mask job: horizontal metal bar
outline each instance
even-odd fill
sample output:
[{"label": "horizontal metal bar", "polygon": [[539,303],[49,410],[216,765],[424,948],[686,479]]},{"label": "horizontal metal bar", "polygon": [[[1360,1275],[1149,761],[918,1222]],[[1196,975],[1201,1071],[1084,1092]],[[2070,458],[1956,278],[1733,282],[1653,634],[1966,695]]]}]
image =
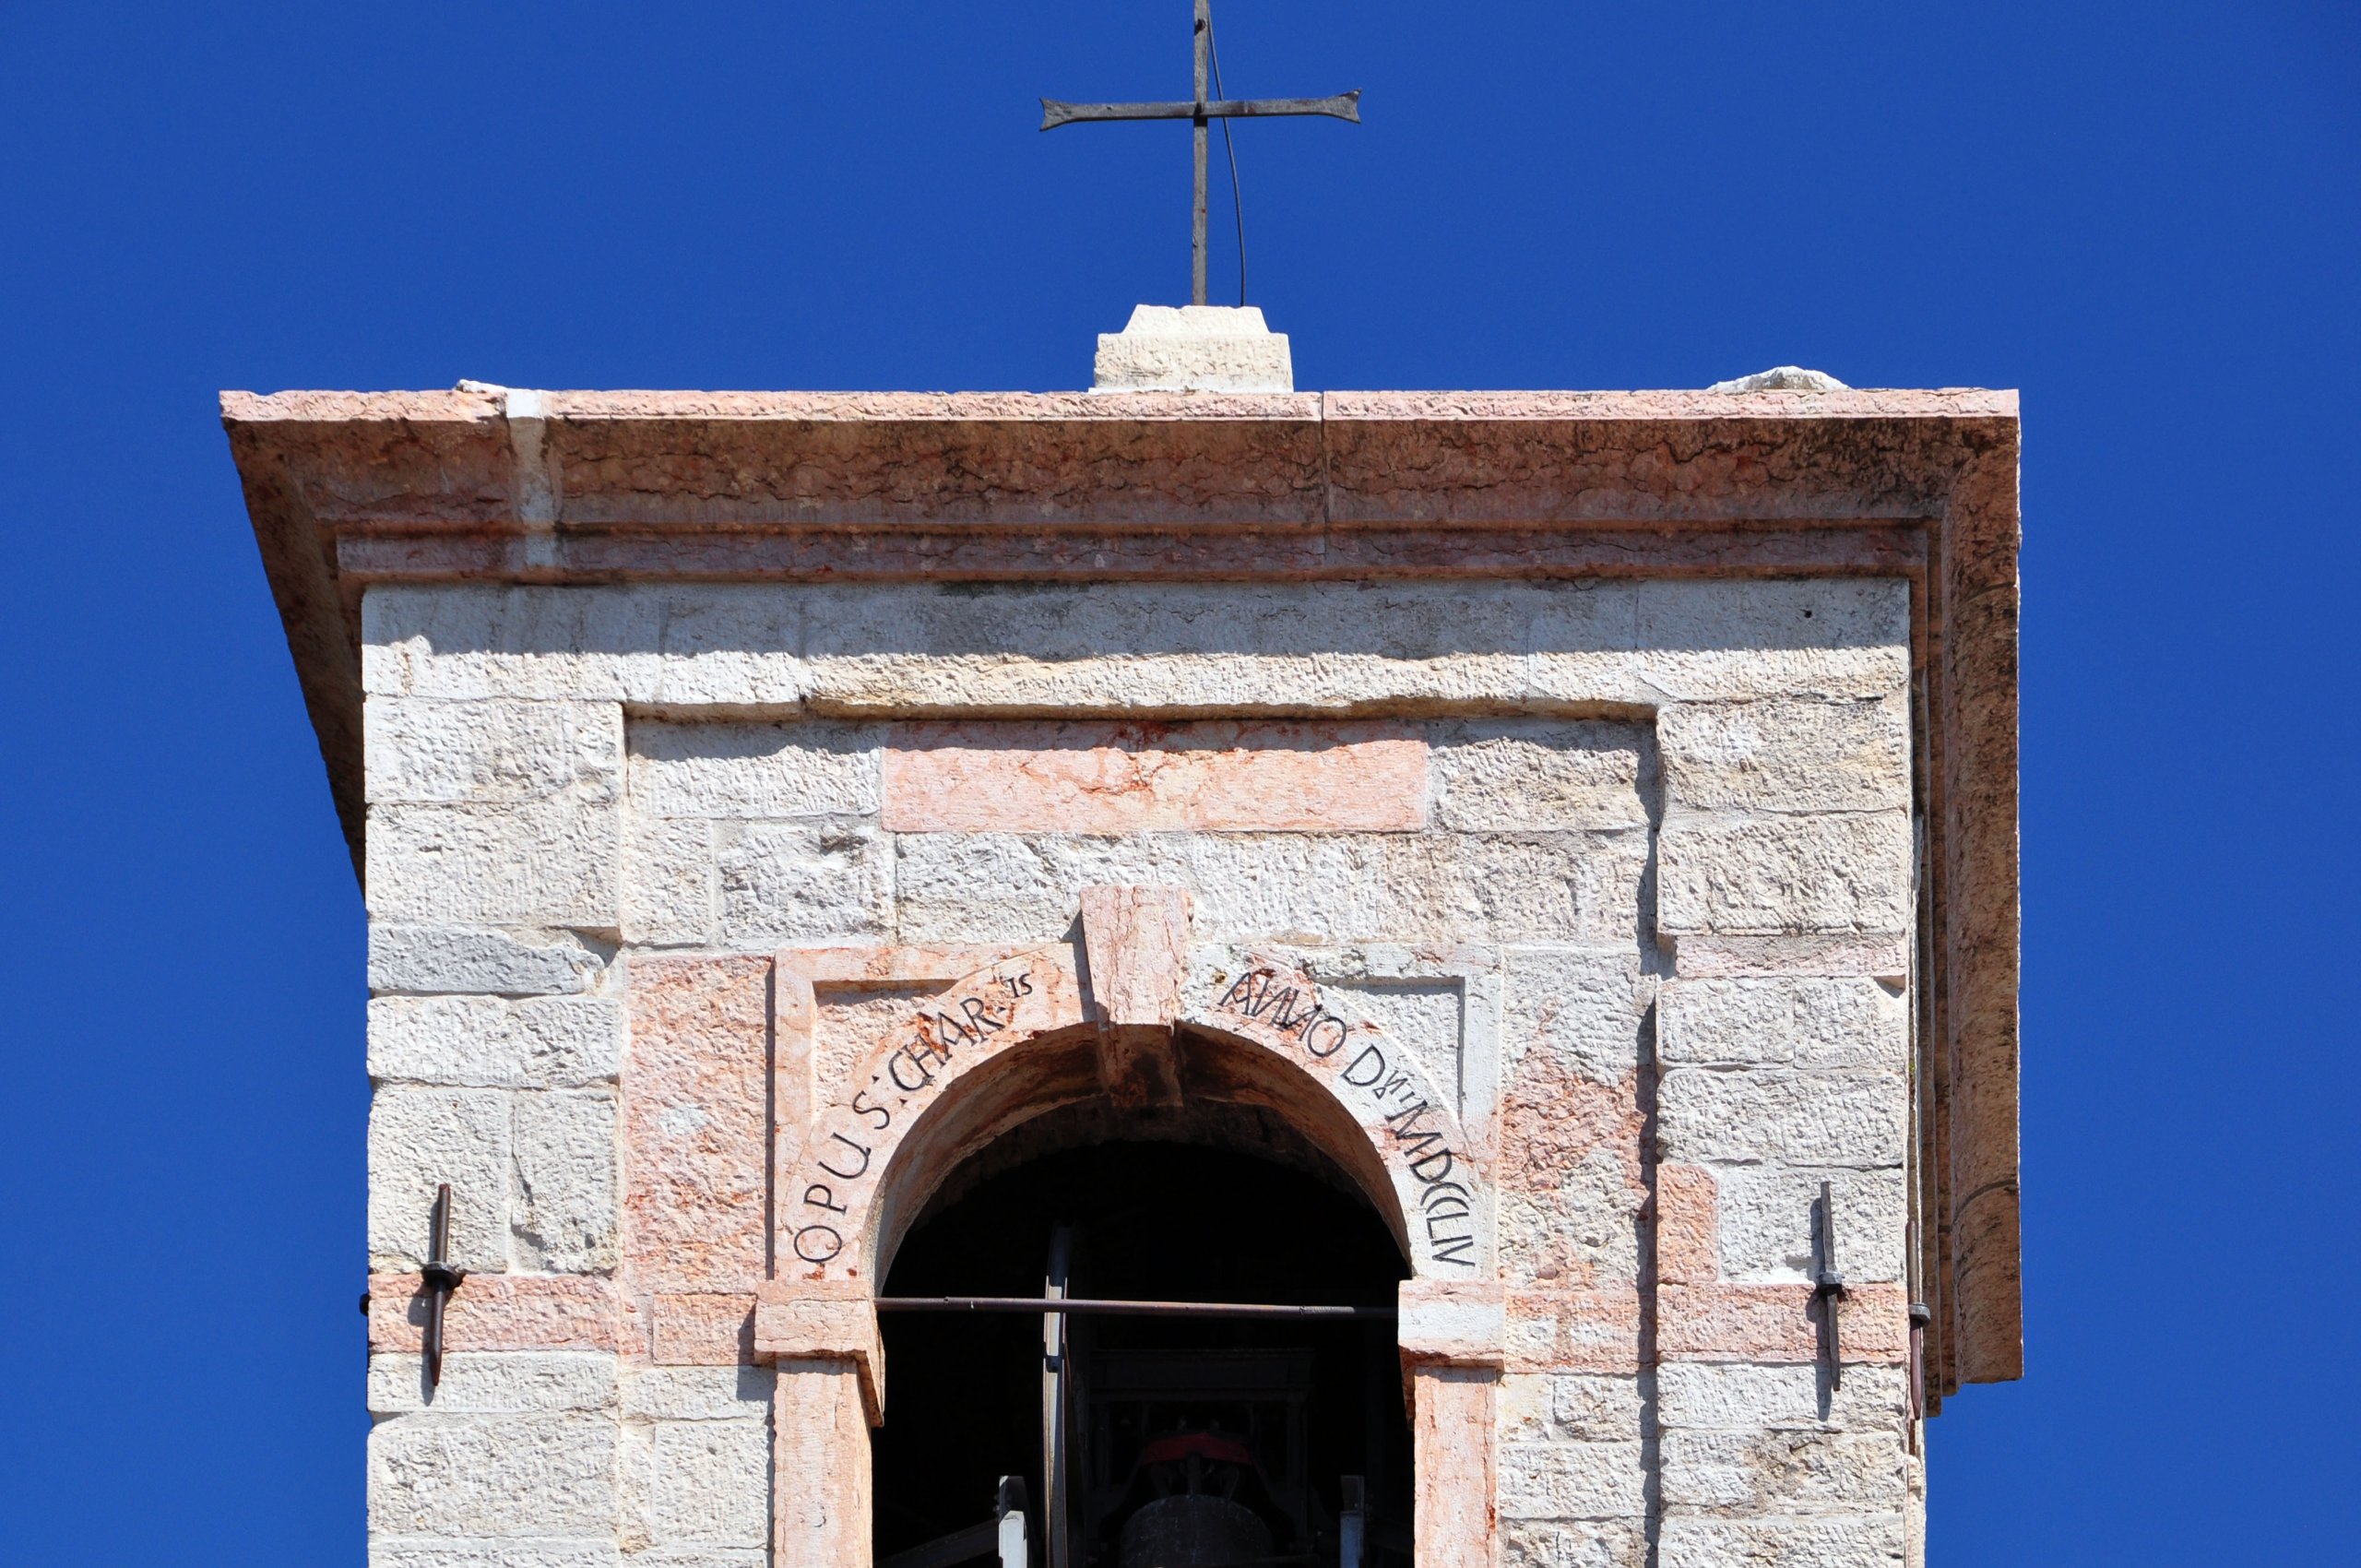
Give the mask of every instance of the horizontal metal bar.
[{"label": "horizontal metal bar", "polygon": [[1081,103],[1043,99],[1042,131],[1074,122],[1170,119],[1204,119],[1318,115],[1358,123],[1358,89],[1342,94],[1322,98],[1160,102]]},{"label": "horizontal metal bar", "polygon": [[1187,1316],[1215,1318],[1275,1318],[1343,1320],[1393,1320],[1398,1310],[1391,1306],[1302,1305],[1104,1300],[1068,1298],[941,1296],[937,1297],[879,1297],[874,1303],[879,1312],[1061,1314],[1119,1316]]}]

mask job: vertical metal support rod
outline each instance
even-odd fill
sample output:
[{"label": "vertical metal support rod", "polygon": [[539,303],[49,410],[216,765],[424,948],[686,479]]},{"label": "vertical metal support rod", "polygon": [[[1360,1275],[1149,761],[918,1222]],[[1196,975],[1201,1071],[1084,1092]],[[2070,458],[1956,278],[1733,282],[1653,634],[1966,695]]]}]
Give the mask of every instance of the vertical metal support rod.
[{"label": "vertical metal support rod", "polygon": [[1831,1391],[1841,1387],[1840,1301],[1845,1291],[1845,1278],[1838,1265],[1831,1182],[1821,1182],[1816,1218],[1818,1264],[1814,1283],[1814,1299],[1821,1304],[1822,1316],[1822,1350]]},{"label": "vertical metal support rod", "polygon": [[427,1384],[430,1392],[439,1385],[445,1348],[445,1315],[449,1298],[466,1277],[466,1271],[448,1263],[453,1196],[449,1183],[442,1183],[431,1213],[429,1256],[421,1271],[429,1311],[422,1343]]},{"label": "vertical metal support rod", "polygon": [[1210,0],[1194,0],[1193,61],[1194,66],[1194,103],[1198,111],[1192,121],[1193,165],[1193,196],[1192,245],[1192,303],[1202,306],[1207,303],[1208,186],[1209,119],[1204,110],[1208,101],[1209,75]]},{"label": "vertical metal support rod", "polygon": [[[1044,1313],[1043,1460],[1043,1533],[1047,1568],[1070,1568],[1068,1514],[1071,1506],[1067,1486],[1069,1423],[1068,1400],[1069,1377],[1066,1314],[1054,1311]],[[1052,1229],[1043,1297],[1053,1301],[1068,1296],[1074,1236],[1071,1227],[1061,1222]]]}]

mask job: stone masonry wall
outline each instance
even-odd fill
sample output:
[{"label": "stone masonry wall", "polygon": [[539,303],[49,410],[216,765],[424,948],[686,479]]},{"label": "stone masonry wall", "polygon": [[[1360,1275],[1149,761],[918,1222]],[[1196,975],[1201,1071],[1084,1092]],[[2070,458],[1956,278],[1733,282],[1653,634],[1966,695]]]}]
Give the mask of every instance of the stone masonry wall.
[{"label": "stone masonry wall", "polygon": [[[370,941],[371,1555],[379,1568],[804,1563],[775,1494],[771,1370],[752,1364],[748,1313],[767,1268],[775,951],[845,944],[912,951],[1068,940],[1081,887],[1124,883],[1187,888],[1199,969],[1244,946],[1288,953],[1353,1021],[1397,1038],[1450,1092],[1495,1186],[1507,1332],[1493,1411],[1499,1534],[1477,1556],[1525,1568],[1863,1565],[1915,1561],[1920,1491],[1904,1328],[1915,888],[1907,595],[1899,581],[1031,588],[374,588],[364,600]],[[449,1360],[433,1401],[424,1398],[414,1281],[436,1183],[457,1194]],[[1808,1312],[1812,1200],[1831,1182],[1849,1281],[1843,1386],[1826,1386]],[[901,993],[885,984],[822,996],[846,1040],[871,1039]]]}]

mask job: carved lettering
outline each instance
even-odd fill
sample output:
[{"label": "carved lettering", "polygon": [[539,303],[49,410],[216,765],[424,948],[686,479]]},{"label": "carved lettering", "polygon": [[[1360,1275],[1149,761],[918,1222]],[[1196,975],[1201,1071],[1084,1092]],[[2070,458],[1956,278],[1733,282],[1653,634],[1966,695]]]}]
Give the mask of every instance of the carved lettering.
[{"label": "carved lettering", "polygon": [[[1311,1056],[1323,1059],[1335,1053],[1346,1042],[1347,1028],[1343,1021],[1332,1015],[1321,1013],[1305,1028],[1303,1034],[1303,1047]],[[1332,1037],[1323,1037],[1321,1030],[1331,1028],[1335,1030]],[[1324,1046],[1317,1042],[1324,1038],[1327,1042]]]},{"label": "carved lettering", "polygon": [[831,1260],[843,1249],[843,1238],[834,1228],[825,1224],[814,1224],[801,1228],[794,1234],[792,1241],[793,1249],[799,1257],[811,1264],[824,1264]]},{"label": "carved lettering", "polygon": [[[1368,1087],[1379,1082],[1386,1073],[1387,1063],[1384,1055],[1375,1045],[1364,1046],[1358,1056],[1343,1069],[1340,1075],[1344,1081],[1356,1087]],[[1356,1077],[1355,1073],[1371,1063],[1368,1077]]]},{"label": "carved lettering", "polygon": [[892,1119],[890,1110],[881,1105],[862,1106],[860,1101],[867,1096],[868,1090],[862,1089],[852,1097],[849,1108],[859,1114],[877,1116],[878,1120],[872,1124],[875,1130],[884,1130],[890,1127]]},{"label": "carved lettering", "polygon": [[869,1147],[857,1143],[839,1133],[832,1132],[829,1135],[834,1141],[840,1143],[860,1156],[860,1163],[855,1170],[848,1171],[838,1170],[823,1158],[815,1157],[814,1162],[820,1170],[841,1180],[848,1181],[855,1180],[865,1174],[869,1166],[872,1152]]},{"label": "carved lettering", "polygon": [[832,1211],[840,1214],[848,1212],[845,1206],[834,1201],[835,1194],[832,1189],[825,1183],[813,1183],[806,1188],[802,1200],[806,1206]]}]

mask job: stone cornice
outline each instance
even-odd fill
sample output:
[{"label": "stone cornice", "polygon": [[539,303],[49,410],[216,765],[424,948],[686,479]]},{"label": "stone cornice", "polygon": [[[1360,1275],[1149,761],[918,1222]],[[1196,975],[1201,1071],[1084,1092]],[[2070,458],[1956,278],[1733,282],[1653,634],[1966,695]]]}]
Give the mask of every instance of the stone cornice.
[{"label": "stone cornice", "polygon": [[1282,580],[1639,576],[1891,576],[1911,582],[1925,849],[1921,1135],[1924,1277],[1936,1311],[1928,1370],[1937,1390],[2021,1372],[2017,1161],[2017,410],[2014,393],[1982,391],[1026,395],[471,391],[223,395],[223,419],[357,864],[362,827],[359,600],[368,585],[403,582]]}]

